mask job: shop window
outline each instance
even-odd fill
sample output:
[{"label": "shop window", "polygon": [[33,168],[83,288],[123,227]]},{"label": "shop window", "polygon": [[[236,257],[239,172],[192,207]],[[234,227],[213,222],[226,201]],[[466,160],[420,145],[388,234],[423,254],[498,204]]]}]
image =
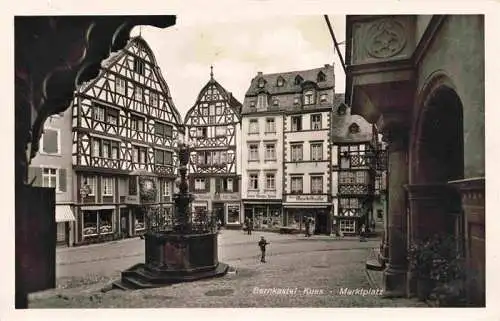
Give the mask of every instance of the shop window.
[{"label": "shop window", "polygon": [[228,211],[228,217],[227,222],[230,223],[235,224],[239,224],[240,222],[240,209],[238,205],[229,205],[227,209]]},{"label": "shop window", "polygon": [[113,233],[112,222],[113,210],[101,210],[98,217],[99,219],[99,234],[106,234]]},{"label": "shop window", "polygon": [[356,231],[356,227],[355,220],[340,220],[340,230],[344,233],[355,233]]},{"label": "shop window", "polygon": [[112,221],[113,214],[113,210],[109,209],[110,210],[88,211],[83,211],[83,236],[91,236],[107,234],[113,233],[113,219]]},{"label": "shop window", "polygon": [[135,215],[135,222],[134,227],[136,232],[139,231],[143,231],[145,228],[145,222],[144,213],[138,211]]}]

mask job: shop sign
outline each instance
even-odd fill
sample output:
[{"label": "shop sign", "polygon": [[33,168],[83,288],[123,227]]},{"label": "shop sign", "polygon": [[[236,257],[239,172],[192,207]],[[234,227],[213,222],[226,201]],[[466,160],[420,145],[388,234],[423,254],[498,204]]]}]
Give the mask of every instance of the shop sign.
[{"label": "shop sign", "polygon": [[276,193],[274,192],[261,193],[257,192],[247,192],[247,198],[252,199],[275,199],[276,197]]},{"label": "shop sign", "polygon": [[193,194],[195,200],[210,200],[212,198],[210,194],[206,193],[204,194]]},{"label": "shop sign", "polygon": [[328,196],[326,195],[291,195],[287,196],[287,202],[319,202],[324,203],[328,201]]},{"label": "shop sign", "polygon": [[239,199],[239,195],[238,194],[230,193],[220,193],[215,195],[217,199],[224,200],[237,200]]},{"label": "shop sign", "polygon": [[128,203],[139,204],[139,196],[137,195],[128,195],[126,196],[125,197],[125,202]]}]

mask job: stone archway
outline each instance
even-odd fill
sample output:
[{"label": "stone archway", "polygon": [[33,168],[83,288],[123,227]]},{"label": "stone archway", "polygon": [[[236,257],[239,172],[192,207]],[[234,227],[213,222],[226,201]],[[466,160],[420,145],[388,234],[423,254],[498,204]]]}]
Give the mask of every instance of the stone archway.
[{"label": "stone archway", "polygon": [[457,234],[460,222],[461,205],[459,193],[447,182],[463,179],[464,173],[463,107],[460,98],[450,84],[441,80],[430,87],[421,106],[414,131],[412,136],[414,140],[410,150],[411,166],[410,183],[407,187],[410,204],[409,223],[408,229],[410,242],[422,239],[433,234]]}]

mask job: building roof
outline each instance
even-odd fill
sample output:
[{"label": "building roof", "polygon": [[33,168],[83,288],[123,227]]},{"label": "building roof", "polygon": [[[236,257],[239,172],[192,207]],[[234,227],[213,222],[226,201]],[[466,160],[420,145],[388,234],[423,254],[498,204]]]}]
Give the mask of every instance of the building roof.
[{"label": "building roof", "polygon": [[371,124],[360,115],[351,115],[351,108],[345,104],[345,94],[335,94],[332,120],[331,124],[332,136],[332,143],[336,144],[339,143],[351,143],[371,141],[374,133],[372,124]]},{"label": "building roof", "polygon": [[[324,67],[306,70],[286,72],[280,73],[264,74],[260,72],[252,80],[249,88],[247,91],[245,96],[255,96],[264,89],[268,93],[272,95],[276,94],[293,93],[300,93],[303,89],[302,85],[308,82],[315,83],[319,89],[333,88],[335,83],[334,70],[334,65],[325,64]],[[325,81],[318,82],[318,75],[321,71],[326,77]],[[300,84],[295,84],[295,79],[299,75],[304,81]],[[259,88],[259,79],[264,79],[265,83],[264,88]],[[278,80],[281,76],[283,80],[283,86],[277,86]]]}]

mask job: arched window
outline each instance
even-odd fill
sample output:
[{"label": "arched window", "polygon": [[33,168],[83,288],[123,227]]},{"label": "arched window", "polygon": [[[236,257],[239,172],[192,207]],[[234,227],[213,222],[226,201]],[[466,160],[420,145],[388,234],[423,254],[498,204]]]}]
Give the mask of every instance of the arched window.
[{"label": "arched window", "polygon": [[303,78],[299,75],[298,74],[295,78],[295,85],[299,85],[303,82]]},{"label": "arched window", "polygon": [[317,82],[322,82],[326,80],[326,75],[321,71],[320,71],[317,76]]},{"label": "arched window", "polygon": [[304,92],[304,105],[311,105],[315,103],[314,94],[315,94],[313,90],[308,90]]}]

